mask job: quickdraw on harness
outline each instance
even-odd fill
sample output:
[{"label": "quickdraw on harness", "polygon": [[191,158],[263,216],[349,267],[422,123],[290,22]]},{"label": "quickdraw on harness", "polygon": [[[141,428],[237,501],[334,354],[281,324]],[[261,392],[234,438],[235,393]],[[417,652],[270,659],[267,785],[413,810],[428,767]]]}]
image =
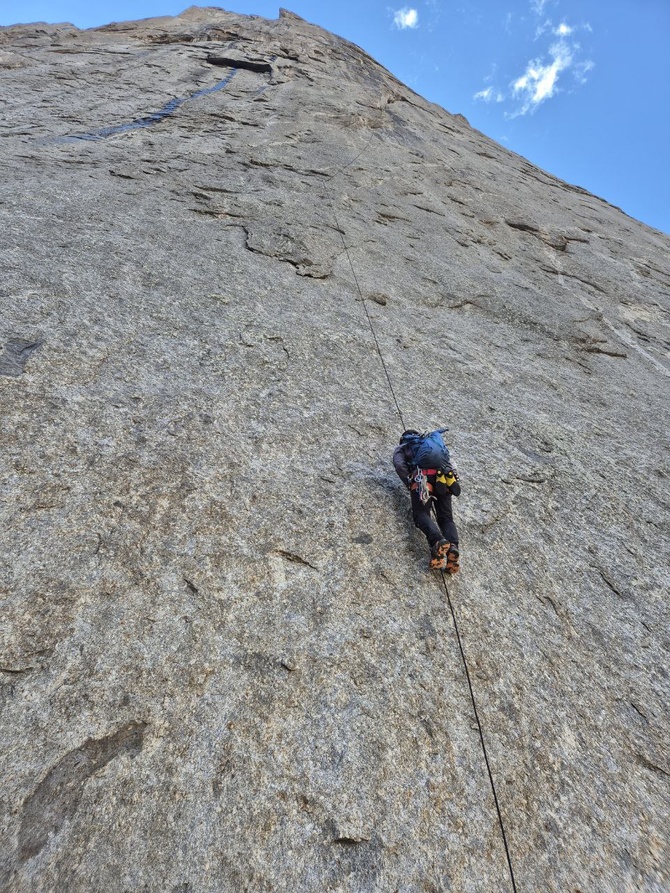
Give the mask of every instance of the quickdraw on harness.
[{"label": "quickdraw on harness", "polygon": [[414,471],[411,480],[410,490],[416,491],[422,504],[426,505],[431,500],[435,499],[433,493],[434,485],[428,479],[428,477],[438,475],[437,469],[424,469],[417,467]]}]

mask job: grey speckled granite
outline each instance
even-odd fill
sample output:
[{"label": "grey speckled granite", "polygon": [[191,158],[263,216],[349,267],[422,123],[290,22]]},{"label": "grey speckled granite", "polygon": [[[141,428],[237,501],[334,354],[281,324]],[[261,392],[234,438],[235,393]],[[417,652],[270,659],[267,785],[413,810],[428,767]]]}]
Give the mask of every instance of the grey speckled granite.
[{"label": "grey speckled granite", "polygon": [[2,598],[0,888],[15,893],[67,891],[476,893],[511,890],[510,876],[455,634],[441,581],[427,571],[427,554],[389,460],[401,428],[344,249],[347,244],[406,424],[421,428],[446,422],[464,486],[458,507],[463,571],[449,586],[473,682],[519,893],[668,893],[670,791],[668,645],[668,420],[670,241],[601,200],[532,166],[404,87],[361,50],[285,12],[275,22],[194,7],[180,16],[79,31],[70,25],[0,28],[2,277],[0,281],[0,594]]}]

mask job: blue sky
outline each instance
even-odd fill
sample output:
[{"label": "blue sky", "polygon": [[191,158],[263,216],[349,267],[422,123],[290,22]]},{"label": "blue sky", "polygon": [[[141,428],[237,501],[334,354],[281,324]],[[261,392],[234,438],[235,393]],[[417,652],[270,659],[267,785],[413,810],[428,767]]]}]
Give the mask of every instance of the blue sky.
[{"label": "blue sky", "polygon": [[[651,226],[670,232],[670,0],[471,0],[336,0],[282,0],[294,12],[358,44],[420,94],[453,112],[464,114],[473,126],[551,173],[596,193]],[[177,14],[189,4],[185,0],[0,0],[0,25],[31,21],[70,22],[82,27],[157,15]],[[276,18],[279,3],[266,0],[228,0],[225,9]]]}]

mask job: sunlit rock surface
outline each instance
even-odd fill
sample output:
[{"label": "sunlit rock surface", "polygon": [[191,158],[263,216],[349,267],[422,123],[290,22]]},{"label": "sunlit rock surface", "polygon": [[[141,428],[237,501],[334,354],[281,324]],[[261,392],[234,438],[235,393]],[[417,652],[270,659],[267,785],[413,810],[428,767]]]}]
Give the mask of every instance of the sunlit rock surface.
[{"label": "sunlit rock surface", "polygon": [[[659,893],[670,890],[670,794],[668,644],[668,433],[670,240],[600,200],[543,172],[407,89],[358,48],[285,12],[275,22],[195,7],[178,16],[81,31],[67,24],[0,28],[2,276],[0,283],[0,592],[2,599],[1,890],[68,891],[462,893],[512,891],[511,864],[518,893]],[[427,569],[427,553],[389,459],[403,425],[422,428],[445,424],[464,488],[457,506],[463,572],[447,582],[474,691],[509,851],[508,861],[444,583]],[[395,404],[365,312],[371,320],[402,415]]]}]

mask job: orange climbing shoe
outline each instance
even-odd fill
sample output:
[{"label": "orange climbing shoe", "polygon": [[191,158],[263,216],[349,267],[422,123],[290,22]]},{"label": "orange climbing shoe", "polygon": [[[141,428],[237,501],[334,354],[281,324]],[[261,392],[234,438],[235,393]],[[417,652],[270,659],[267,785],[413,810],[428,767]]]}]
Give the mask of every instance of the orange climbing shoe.
[{"label": "orange climbing shoe", "polygon": [[453,545],[449,547],[446,557],[445,568],[447,573],[452,575],[457,573],[460,567],[459,560],[459,551],[457,546]]},{"label": "orange climbing shoe", "polygon": [[431,553],[430,568],[444,570],[447,566],[447,556],[451,545],[444,539],[440,539],[432,546]]}]

